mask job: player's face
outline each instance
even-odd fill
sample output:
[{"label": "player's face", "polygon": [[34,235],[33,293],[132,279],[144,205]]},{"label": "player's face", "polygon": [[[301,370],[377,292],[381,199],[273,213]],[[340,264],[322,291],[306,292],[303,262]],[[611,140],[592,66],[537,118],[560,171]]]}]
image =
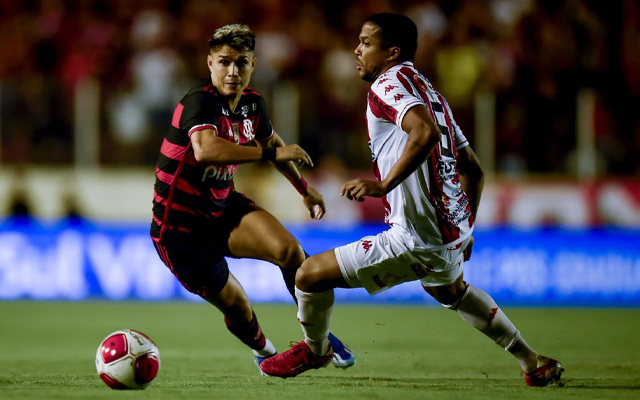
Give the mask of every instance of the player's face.
[{"label": "player's face", "polygon": [[360,78],[368,82],[374,82],[379,75],[386,70],[388,62],[389,49],[381,49],[381,41],[379,37],[380,30],[378,26],[370,22],[366,22],[363,26],[359,38],[359,44],[355,50],[357,58],[356,68],[359,72]]},{"label": "player's face", "polygon": [[213,52],[207,57],[207,61],[213,84],[224,97],[235,98],[240,96],[242,92],[249,84],[252,73],[255,67],[255,57],[253,52],[245,52],[237,50],[229,46],[225,45]]}]

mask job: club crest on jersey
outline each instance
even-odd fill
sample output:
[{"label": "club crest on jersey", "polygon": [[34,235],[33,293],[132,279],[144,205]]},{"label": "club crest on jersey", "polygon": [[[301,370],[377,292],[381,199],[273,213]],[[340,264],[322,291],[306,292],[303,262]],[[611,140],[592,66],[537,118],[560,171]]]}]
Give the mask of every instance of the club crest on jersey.
[{"label": "club crest on jersey", "polygon": [[413,76],[413,79],[416,84],[421,90],[426,91],[427,91],[429,86],[425,79],[421,77],[422,76],[416,74],[416,75]]},{"label": "club crest on jersey", "polygon": [[243,122],[244,132],[245,137],[249,140],[253,140],[255,136],[253,129],[253,124],[251,120],[246,118]]}]

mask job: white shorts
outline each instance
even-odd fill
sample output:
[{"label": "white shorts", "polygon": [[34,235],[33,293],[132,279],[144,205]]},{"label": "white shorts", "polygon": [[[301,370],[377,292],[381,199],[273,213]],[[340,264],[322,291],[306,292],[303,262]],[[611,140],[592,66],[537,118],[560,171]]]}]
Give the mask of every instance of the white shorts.
[{"label": "white shorts", "polygon": [[463,252],[470,241],[471,235],[458,244],[451,248],[439,249],[428,249],[417,246],[415,240],[402,228],[393,225],[390,229],[375,236],[369,236],[355,242],[336,248],[334,251],[344,279],[352,288],[363,287],[372,295],[379,293],[401,283],[411,281],[420,280],[423,286],[444,286],[452,283],[463,273]]}]

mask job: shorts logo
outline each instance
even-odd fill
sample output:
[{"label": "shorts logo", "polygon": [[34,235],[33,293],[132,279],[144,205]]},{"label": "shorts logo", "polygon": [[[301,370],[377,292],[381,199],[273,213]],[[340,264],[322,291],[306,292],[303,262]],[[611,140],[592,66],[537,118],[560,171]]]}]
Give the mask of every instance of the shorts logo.
[{"label": "shorts logo", "polygon": [[365,251],[365,253],[366,255],[372,246],[372,242],[369,240],[365,240],[361,242],[363,247]]},{"label": "shorts logo", "polygon": [[380,235],[383,246],[388,246],[388,239],[386,233],[384,233],[384,232]]},{"label": "shorts logo", "polygon": [[375,284],[381,288],[385,288],[394,286],[401,283],[405,281],[407,275],[399,276],[394,275],[387,273],[381,278],[378,274],[372,276],[371,278]]},{"label": "shorts logo", "polygon": [[425,277],[430,273],[434,272],[434,268],[432,266],[428,265],[424,266],[418,263],[413,263],[415,264],[410,265],[410,267],[416,275],[417,276],[421,279]]}]

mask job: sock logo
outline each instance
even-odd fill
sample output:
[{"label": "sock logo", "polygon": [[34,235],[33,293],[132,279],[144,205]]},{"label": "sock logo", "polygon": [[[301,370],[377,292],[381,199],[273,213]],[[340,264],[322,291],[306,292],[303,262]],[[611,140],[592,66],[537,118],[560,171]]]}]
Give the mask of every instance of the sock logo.
[{"label": "sock logo", "polygon": [[491,323],[491,322],[495,317],[499,308],[497,306],[496,308],[492,308],[488,320],[489,326]]},{"label": "sock logo", "polygon": [[365,253],[366,255],[372,246],[372,242],[369,240],[365,240],[363,241],[362,242],[362,246],[364,249],[365,251]]}]

